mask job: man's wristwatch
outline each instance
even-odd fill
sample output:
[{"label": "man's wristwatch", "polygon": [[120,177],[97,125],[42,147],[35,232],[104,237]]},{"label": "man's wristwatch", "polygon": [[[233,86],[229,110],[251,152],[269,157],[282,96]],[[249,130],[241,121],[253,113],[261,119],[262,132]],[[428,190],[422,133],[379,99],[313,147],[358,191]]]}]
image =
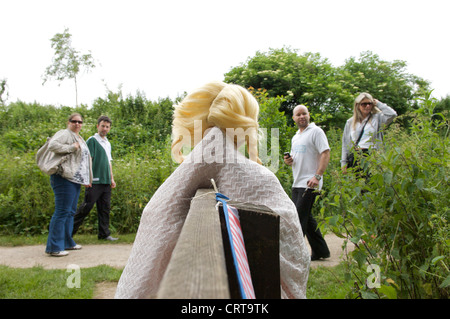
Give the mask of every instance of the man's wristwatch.
[{"label": "man's wristwatch", "polygon": [[314,176],[319,182],[321,180],[322,176],[317,174],[315,174]]}]

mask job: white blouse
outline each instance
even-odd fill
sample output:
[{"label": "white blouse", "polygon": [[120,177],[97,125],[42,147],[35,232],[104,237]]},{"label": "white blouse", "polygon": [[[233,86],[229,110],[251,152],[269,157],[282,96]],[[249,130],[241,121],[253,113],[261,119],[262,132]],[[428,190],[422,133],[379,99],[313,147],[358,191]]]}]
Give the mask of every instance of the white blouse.
[{"label": "white blouse", "polygon": [[[359,148],[368,149],[374,144],[372,138],[372,136],[376,133],[376,129],[373,124],[372,121],[369,121],[364,128],[364,131],[358,145]],[[366,120],[362,121],[364,122],[360,122],[356,123],[356,126],[354,130],[352,128],[351,134],[351,138],[353,142],[356,142],[358,138],[362,128]]]},{"label": "white blouse", "polygon": [[88,185],[90,181],[90,152],[88,147],[84,140],[79,139],[79,143],[81,148],[82,155],[81,156],[81,162],[79,167],[74,175],[69,181],[75,183],[84,185]]}]

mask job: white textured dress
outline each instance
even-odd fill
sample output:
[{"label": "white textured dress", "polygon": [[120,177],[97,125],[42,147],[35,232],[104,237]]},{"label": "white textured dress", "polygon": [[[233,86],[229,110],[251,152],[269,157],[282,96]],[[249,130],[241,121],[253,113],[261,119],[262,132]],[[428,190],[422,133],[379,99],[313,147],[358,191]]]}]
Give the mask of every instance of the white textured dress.
[{"label": "white textured dress", "polygon": [[199,188],[211,188],[211,179],[215,180],[219,192],[232,200],[264,205],[280,215],[280,266],[281,294],[282,298],[306,298],[306,288],[309,270],[310,258],[303,236],[295,206],[282,187],[275,175],[265,167],[250,160],[237,151],[232,140],[216,127],[210,130],[200,143],[199,142],[185,160],[156,191],[144,210],[130,256],[118,284],[115,298],[150,298],[155,297],[180,233],[190,206],[190,202]]}]

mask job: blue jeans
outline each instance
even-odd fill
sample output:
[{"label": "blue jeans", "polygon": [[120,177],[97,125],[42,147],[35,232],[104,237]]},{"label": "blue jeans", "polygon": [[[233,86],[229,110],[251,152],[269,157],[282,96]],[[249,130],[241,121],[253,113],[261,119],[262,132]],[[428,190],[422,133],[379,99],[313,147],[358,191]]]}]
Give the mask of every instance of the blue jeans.
[{"label": "blue jeans", "polygon": [[67,248],[74,247],[76,244],[72,237],[74,215],[76,211],[81,185],[72,182],[56,174],[50,175],[50,181],[55,197],[55,210],[50,222],[48,238],[46,248],[47,253],[63,251]]}]

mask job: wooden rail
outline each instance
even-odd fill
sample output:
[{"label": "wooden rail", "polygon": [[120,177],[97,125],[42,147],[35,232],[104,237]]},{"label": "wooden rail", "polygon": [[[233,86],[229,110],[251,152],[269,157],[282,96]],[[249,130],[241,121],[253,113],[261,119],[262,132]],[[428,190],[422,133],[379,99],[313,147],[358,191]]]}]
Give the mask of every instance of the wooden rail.
[{"label": "wooden rail", "polygon": [[[236,274],[232,259],[222,207],[217,212],[214,190],[210,189],[199,189],[191,203],[190,209],[157,294],[157,298],[186,299],[235,299],[240,298]],[[266,207],[242,203],[229,202],[239,210],[241,226],[244,238],[256,298],[280,298],[279,253],[279,216]]]}]

